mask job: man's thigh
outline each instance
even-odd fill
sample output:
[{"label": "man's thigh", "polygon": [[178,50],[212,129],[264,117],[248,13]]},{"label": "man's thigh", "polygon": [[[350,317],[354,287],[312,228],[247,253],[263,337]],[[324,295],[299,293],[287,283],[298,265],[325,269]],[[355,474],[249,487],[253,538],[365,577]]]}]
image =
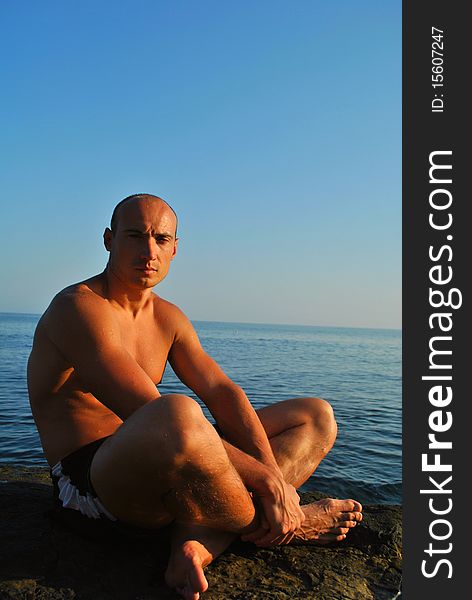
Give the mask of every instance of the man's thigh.
[{"label": "man's thigh", "polygon": [[[169,412],[172,408],[165,395],[158,400],[147,404],[130,416],[98,449],[93,459],[90,470],[91,481],[100,500],[111,513],[122,521],[145,527],[159,528],[173,521],[163,502],[163,498],[172,485],[172,469],[176,451],[174,440],[175,436]],[[180,410],[184,416],[186,399],[182,400],[178,399]],[[175,400],[174,396],[168,397]]]}]

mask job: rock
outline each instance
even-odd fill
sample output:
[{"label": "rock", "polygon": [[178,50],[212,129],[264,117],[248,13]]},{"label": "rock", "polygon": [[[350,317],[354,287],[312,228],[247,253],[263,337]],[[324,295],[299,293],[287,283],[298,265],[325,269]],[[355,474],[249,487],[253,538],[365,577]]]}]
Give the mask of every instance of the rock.
[{"label": "rock", "polygon": [[[103,533],[90,530],[82,518],[64,524],[52,508],[52,491],[47,469],[40,467],[30,468],[5,465],[0,467],[0,509],[2,517],[0,555],[0,600],[149,600],[172,599],[179,597],[166,587],[163,579],[168,553],[168,528],[150,538],[117,535],[110,539]],[[364,520],[341,543],[327,547],[303,546],[287,546],[261,550],[253,545],[236,542],[206,570],[209,588],[201,600],[277,600],[294,599],[339,600],[390,600],[399,597],[401,578],[401,506],[369,505],[364,507]],[[323,497],[316,493],[303,493],[301,502],[305,503]]]}]

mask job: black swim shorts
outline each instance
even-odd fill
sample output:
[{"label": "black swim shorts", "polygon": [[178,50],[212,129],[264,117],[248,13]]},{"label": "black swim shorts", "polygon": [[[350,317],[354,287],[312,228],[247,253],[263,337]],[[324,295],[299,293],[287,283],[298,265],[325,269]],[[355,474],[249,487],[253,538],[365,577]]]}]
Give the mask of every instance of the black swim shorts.
[{"label": "black swim shorts", "polygon": [[66,457],[54,465],[50,471],[53,484],[55,508],[49,512],[51,518],[74,530],[82,536],[94,539],[116,541],[123,539],[143,542],[150,540],[168,541],[169,531],[169,526],[156,529],[149,529],[123,522],[118,519],[107,510],[100,501],[90,479],[90,469],[93,458],[99,447],[110,436],[107,436],[84,446]]},{"label": "black swim shorts", "polygon": [[98,498],[90,479],[90,467],[94,456],[100,446],[110,436],[106,436],[90,443],[70,454],[54,465],[50,471],[54,489],[54,499],[56,507],[74,510],[91,519],[105,518],[113,521],[117,520],[102,504]]}]

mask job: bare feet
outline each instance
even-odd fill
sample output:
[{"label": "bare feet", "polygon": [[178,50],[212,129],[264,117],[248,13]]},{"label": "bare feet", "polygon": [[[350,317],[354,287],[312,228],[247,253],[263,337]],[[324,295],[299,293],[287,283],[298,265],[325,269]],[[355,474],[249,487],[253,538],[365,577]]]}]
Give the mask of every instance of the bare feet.
[{"label": "bare feet", "polygon": [[360,503],[353,500],[323,499],[301,507],[305,514],[305,520],[302,524],[299,531],[295,535],[292,542],[308,542],[313,544],[322,545],[345,539],[346,535],[356,524],[362,520],[362,507]]},{"label": "bare feet", "polygon": [[173,552],[167,568],[165,578],[168,585],[176,590],[181,596],[187,600],[198,600],[200,596],[200,592],[204,592],[208,587],[208,583],[204,575],[203,568],[211,563],[212,557],[202,544],[195,540],[190,540],[181,545],[178,551]]},{"label": "bare feet", "polygon": [[195,526],[187,526],[176,524],[174,528],[171,553],[165,576],[166,583],[177,591],[185,600],[198,600],[201,593],[207,591],[208,583],[204,574],[204,568],[210,564],[218,555],[222,553],[236,536],[235,534],[218,531],[203,527]]},{"label": "bare feet", "polygon": [[[204,568],[226,549],[236,536],[234,533],[228,533],[198,526],[190,526],[175,524],[173,534],[171,554],[165,576],[166,583],[173,588],[186,600],[199,600],[200,594],[208,590],[208,583],[204,574]],[[362,520],[362,506],[354,500],[323,499],[301,507],[305,514],[305,520],[290,543],[307,543],[321,545],[343,540],[350,529]]]}]

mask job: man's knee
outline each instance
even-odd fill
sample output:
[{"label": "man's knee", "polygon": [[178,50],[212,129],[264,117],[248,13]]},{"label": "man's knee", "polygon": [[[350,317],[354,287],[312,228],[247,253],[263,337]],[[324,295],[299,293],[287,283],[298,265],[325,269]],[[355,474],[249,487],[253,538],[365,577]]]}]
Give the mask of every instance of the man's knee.
[{"label": "man's knee", "polygon": [[[214,429],[204,415],[199,403],[188,396],[177,394],[167,394],[147,405],[147,412],[144,416],[147,422],[147,430],[150,434],[151,441],[155,444],[155,451],[163,452],[164,456],[173,458],[177,462],[185,462],[199,450],[202,450],[202,445],[206,445],[206,440],[211,439]],[[214,439],[219,441],[219,437],[215,431]]]},{"label": "man's knee", "polygon": [[163,426],[167,426],[175,428],[179,430],[184,429],[188,426],[199,425],[207,421],[200,406],[197,401],[188,396],[181,394],[166,394],[151,403],[151,409],[154,413],[154,418],[160,421],[164,416],[166,421],[159,423]]},{"label": "man's knee", "polygon": [[[197,458],[204,450],[204,446],[212,442],[221,440],[205,417],[198,403],[190,397],[179,394],[169,394],[147,404],[137,411],[117,430],[109,444],[111,451],[116,454],[133,456],[133,460],[146,464],[152,469],[162,469],[167,470],[187,464]],[[214,431],[214,441],[212,437]]]},{"label": "man's knee", "polygon": [[315,430],[318,438],[322,443],[325,448],[326,454],[330,450],[336,440],[337,432],[337,425],[332,407],[330,403],[320,398],[311,397],[305,399],[307,414],[310,419],[311,423]]},{"label": "man's knee", "polygon": [[[205,417],[198,403],[187,396],[172,394],[148,403],[134,413],[97,451],[91,465],[91,480],[101,500],[111,513],[124,520],[136,523],[154,523],[160,526],[168,522],[171,514],[163,501],[163,495],[174,489],[187,489],[191,483],[200,482],[207,483],[209,466],[205,465],[204,458],[218,456],[217,443],[222,447],[218,450],[224,459],[228,460],[219,436]],[[210,451],[205,451],[203,445],[214,435],[216,441]]]}]

